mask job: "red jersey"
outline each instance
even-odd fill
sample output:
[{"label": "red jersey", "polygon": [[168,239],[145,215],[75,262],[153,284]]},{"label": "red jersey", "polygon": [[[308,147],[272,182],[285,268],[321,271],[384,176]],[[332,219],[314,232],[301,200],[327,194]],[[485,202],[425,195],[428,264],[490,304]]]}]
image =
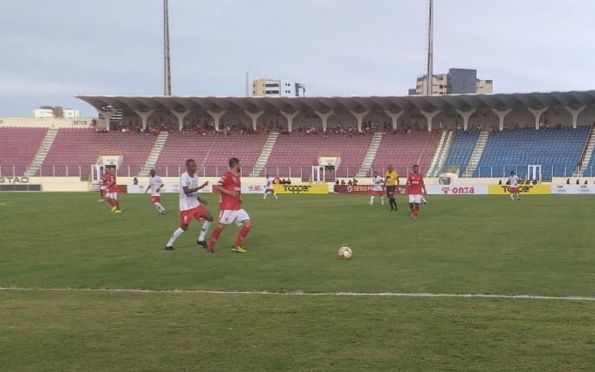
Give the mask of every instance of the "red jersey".
[{"label": "red jersey", "polygon": [[102,177],[101,184],[101,186],[107,187],[109,185],[108,178],[108,173],[104,173]]},{"label": "red jersey", "polygon": [[[239,194],[241,191],[241,186],[240,175],[231,171],[227,171],[218,181],[217,185],[228,191],[235,191]],[[240,197],[232,197],[222,193],[220,195],[220,210],[238,210],[242,209],[241,205],[241,201]]]},{"label": "red jersey", "polygon": [[417,173],[410,173],[408,177],[408,186],[409,184],[408,193],[410,195],[422,195],[423,193],[422,189],[423,181],[423,177],[421,174]]},{"label": "red jersey", "polygon": [[108,172],[104,175],[105,185],[108,186],[108,192],[113,193],[117,192],[116,177],[113,173]]}]

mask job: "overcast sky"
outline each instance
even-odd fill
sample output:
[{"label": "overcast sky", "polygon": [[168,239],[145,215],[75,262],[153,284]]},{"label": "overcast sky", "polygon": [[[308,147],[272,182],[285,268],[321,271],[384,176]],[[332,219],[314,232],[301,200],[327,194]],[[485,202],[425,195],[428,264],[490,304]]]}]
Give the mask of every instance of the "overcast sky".
[{"label": "overcast sky", "polygon": [[[170,31],[172,63],[172,89],[174,95],[193,95],[242,96],[245,90],[245,70],[255,77],[277,78],[305,83],[308,96],[363,95],[405,95],[415,84],[416,76],[425,72],[427,12],[428,0],[170,0]],[[84,114],[96,114],[91,107],[72,97],[79,94],[130,95],[162,95],[162,0],[0,0],[0,115],[31,115],[32,109],[42,105],[58,105],[81,109]],[[435,73],[446,72],[450,67],[477,68],[479,78],[494,79],[494,92],[516,92],[595,89],[595,0],[435,0]]]}]

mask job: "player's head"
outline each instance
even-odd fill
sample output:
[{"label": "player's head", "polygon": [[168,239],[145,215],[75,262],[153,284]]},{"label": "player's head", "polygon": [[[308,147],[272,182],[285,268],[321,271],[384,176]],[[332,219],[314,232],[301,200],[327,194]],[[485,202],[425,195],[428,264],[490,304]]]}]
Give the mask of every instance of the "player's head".
[{"label": "player's head", "polygon": [[157,174],[156,173],[155,169],[151,169],[149,173],[151,177],[153,177]]},{"label": "player's head", "polygon": [[240,168],[240,160],[237,158],[234,157],[229,159],[229,166],[230,170],[237,172],[239,172]]},{"label": "player's head", "polygon": [[373,174],[374,177],[378,176],[378,172],[376,171],[374,171]]},{"label": "player's head", "polygon": [[186,163],[186,166],[188,173],[193,174],[196,170],[196,162],[192,159],[187,159],[185,165]]},{"label": "player's head", "polygon": [[513,172],[512,170],[510,173],[511,176],[514,176],[515,174],[514,170]]},{"label": "player's head", "polygon": [[394,168],[393,165],[389,165],[388,167],[388,171],[391,172],[395,169]]},{"label": "player's head", "polygon": [[416,163],[414,166],[413,164],[413,171],[414,173],[418,173],[419,171],[419,167]]}]

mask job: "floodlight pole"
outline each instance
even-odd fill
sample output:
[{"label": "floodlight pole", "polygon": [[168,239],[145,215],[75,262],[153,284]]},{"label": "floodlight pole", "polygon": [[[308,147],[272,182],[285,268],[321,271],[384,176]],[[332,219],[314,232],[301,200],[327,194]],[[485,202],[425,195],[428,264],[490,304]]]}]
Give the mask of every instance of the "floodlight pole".
[{"label": "floodlight pole", "polygon": [[427,87],[427,95],[432,95],[433,79],[433,16],[434,18],[433,11],[433,0],[429,0],[429,11],[428,34],[428,44],[427,67],[426,85]]},{"label": "floodlight pole", "polygon": [[170,59],[169,31],[168,0],[163,0],[164,34],[164,96],[171,96],[171,82]]}]

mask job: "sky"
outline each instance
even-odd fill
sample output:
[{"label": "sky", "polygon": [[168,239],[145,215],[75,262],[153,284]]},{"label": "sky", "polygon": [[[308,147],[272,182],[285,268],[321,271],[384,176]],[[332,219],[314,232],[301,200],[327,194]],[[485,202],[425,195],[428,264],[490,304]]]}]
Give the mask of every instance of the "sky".
[{"label": "sky", "polygon": [[[245,92],[245,72],[253,78],[273,78],[304,83],[309,96],[405,95],[426,68],[428,0],[169,0],[173,95],[185,96],[243,96]],[[31,116],[33,109],[43,105],[62,106],[81,110],[84,115],[96,115],[94,108],[73,97],[79,95],[163,95],[162,0],[0,0],[0,116]],[[435,0],[434,73],[446,72],[450,67],[478,69],[478,78],[494,80],[494,93],[578,90],[595,89],[595,29],[595,0]]]}]

